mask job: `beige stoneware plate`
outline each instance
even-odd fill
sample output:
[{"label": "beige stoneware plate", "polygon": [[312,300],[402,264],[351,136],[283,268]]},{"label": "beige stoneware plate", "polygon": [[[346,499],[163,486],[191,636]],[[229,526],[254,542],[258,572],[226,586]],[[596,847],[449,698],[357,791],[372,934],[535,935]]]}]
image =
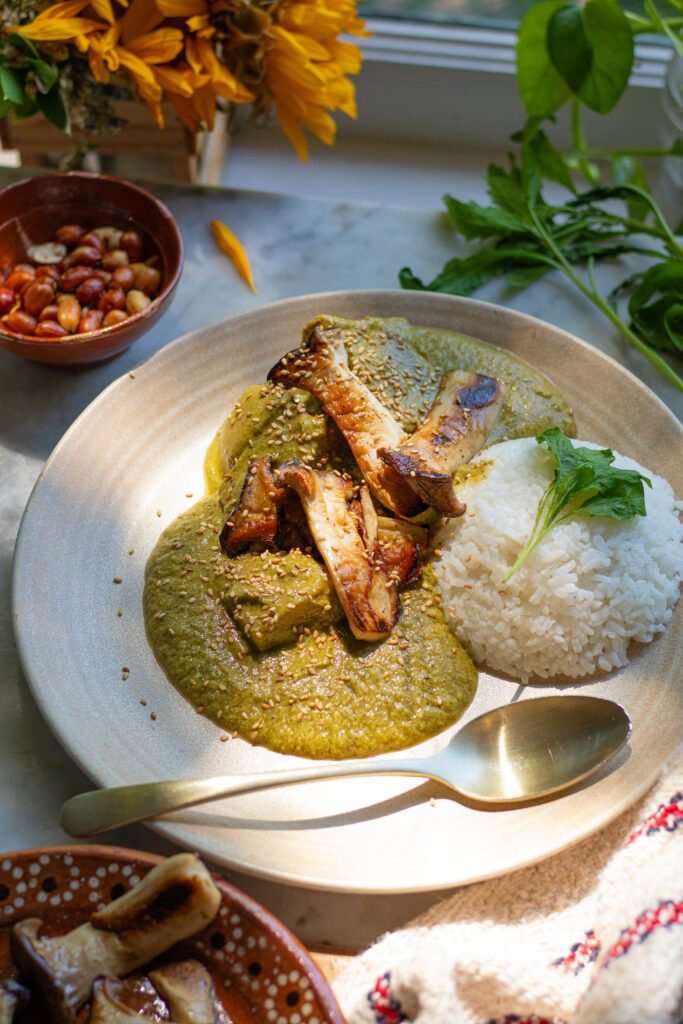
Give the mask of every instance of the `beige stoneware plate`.
[{"label": "beige stoneware plate", "polygon": [[[405,316],[417,324],[453,329],[508,349],[540,368],[559,385],[576,412],[579,437],[614,447],[668,478],[679,495],[683,493],[682,428],[664,405],[632,375],[587,344],[534,318],[476,301],[413,292],[367,291],[306,296],[280,302],[185,336],[106,390],[72,426],[49,460],[27,507],[18,540],[14,577],[15,628],[24,669],[44,716],[75,761],[101,787],[144,781],[286,768],[302,762],[235,740],[220,742],[220,729],[196,714],[166,680],[147,645],[141,611],[144,564],[162,529],[203,492],[202,461],[207,444],[245,385],[260,381],[279,356],[298,343],[302,326],[316,314]],[[635,724],[629,750],[600,775],[558,799],[515,809],[487,810],[465,806],[433,783],[387,777],[321,782],[233,798],[175,814],[154,825],[162,835],[217,862],[265,877],[330,890],[382,893],[438,889],[501,874],[546,857],[605,825],[645,791],[683,731],[683,692],[676,666],[681,607],[663,636],[635,653],[627,669],[566,689],[619,700]],[[482,673],[477,695],[464,720],[511,700],[519,689],[514,682]],[[451,735],[449,731],[415,749],[416,754],[441,748]],[[523,688],[520,699],[558,692],[555,686]]]}]

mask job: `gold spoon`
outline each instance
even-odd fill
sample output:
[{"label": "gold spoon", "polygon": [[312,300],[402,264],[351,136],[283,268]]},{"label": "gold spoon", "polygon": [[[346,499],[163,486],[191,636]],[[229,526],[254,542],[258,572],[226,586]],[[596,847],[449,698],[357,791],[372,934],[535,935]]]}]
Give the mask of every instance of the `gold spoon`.
[{"label": "gold spoon", "polygon": [[297,783],[357,775],[395,775],[427,777],[444,784],[472,801],[496,803],[515,803],[554,794],[578,782],[595,772],[623,746],[631,732],[630,718],[620,705],[602,698],[570,695],[526,699],[490,711],[469,722],[436,754],[420,758],[350,760],[285,771],[251,774],[237,774],[202,779],[156,782],[97,790],[70,798],[62,807],[61,826],[74,837],[84,837],[226,796]]}]

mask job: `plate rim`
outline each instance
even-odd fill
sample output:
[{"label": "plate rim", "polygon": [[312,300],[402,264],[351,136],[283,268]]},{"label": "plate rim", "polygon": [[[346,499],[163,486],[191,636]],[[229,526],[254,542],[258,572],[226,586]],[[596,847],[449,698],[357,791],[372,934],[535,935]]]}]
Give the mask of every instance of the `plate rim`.
[{"label": "plate rim", "polygon": [[[69,737],[50,717],[50,702],[33,680],[25,647],[19,602],[21,558],[32,504],[39,486],[61,451],[91,412],[138,369],[162,363],[169,354],[208,330],[228,325],[234,330],[244,323],[270,313],[317,303],[347,301],[356,296],[363,299],[392,302],[400,298],[407,303],[413,293],[398,289],[352,289],[300,295],[274,301],[183,334],[117,377],[86,406],[58,441],[41,470],[32,489],[21,519],[14,552],[11,583],[11,612],[15,639],[22,671],[41,714],[71,759],[96,786],[100,786],[88,765],[72,748]],[[662,763],[645,777],[589,827],[577,827],[577,834],[516,863],[514,867],[478,874],[464,881],[416,883],[379,887],[311,875],[291,875],[275,868],[261,868],[226,855],[222,857],[215,852],[204,854],[210,861],[252,876],[293,886],[331,892],[391,894],[429,892],[452,885],[468,884],[520,870],[563,850],[598,832],[641,798],[657,777]],[[630,380],[648,401],[654,400],[683,439],[683,426],[674,413],[641,379],[615,359],[581,338],[536,316],[495,303],[438,293],[419,293],[426,301],[454,310],[471,308],[512,321],[519,326],[535,327],[572,342]],[[184,831],[192,832],[192,827],[160,820],[144,823],[153,831],[185,849],[194,848],[192,841],[182,837]],[[416,316],[412,322],[419,326],[430,326],[424,317]],[[540,369],[545,377],[553,382],[553,376]],[[507,351],[502,346],[487,342],[492,347]],[[393,316],[406,316],[401,311]]]}]

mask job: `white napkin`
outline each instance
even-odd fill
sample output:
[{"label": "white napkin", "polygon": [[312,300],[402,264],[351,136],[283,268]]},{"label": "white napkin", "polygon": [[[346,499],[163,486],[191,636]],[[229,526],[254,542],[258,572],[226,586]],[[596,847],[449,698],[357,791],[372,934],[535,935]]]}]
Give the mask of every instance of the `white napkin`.
[{"label": "white napkin", "polygon": [[602,831],[542,863],[507,876],[465,887],[401,930],[387,935],[350,963],[333,984],[348,1024],[581,1024],[683,1024],[683,745],[646,797]]}]

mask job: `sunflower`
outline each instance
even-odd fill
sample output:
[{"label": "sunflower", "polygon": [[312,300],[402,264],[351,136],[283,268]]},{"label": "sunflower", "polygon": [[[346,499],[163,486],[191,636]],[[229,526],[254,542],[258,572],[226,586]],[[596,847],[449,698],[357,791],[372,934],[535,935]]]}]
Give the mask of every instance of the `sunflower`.
[{"label": "sunflower", "polygon": [[304,128],[328,145],[334,142],[337,128],[330,113],[339,110],[351,117],[356,117],[355,92],[348,75],[359,72],[362,58],[357,46],[339,40],[340,33],[364,36],[364,23],[357,18],[355,0],[60,0],[45,7],[28,23],[7,26],[7,32],[18,32],[34,45],[72,47],[87,59],[94,84],[105,85],[127,79],[152,110],[159,126],[163,127],[162,102],[168,100],[191,131],[212,127],[218,100],[233,104],[252,103],[257,113],[267,113],[274,107],[281,127],[302,159],[309,155]]},{"label": "sunflower", "polygon": [[360,71],[362,60],[359,48],[355,45],[338,41],[340,32],[365,37],[364,23],[356,17],[356,3],[352,0],[279,0],[272,9],[273,22],[268,33],[271,45],[266,49],[264,61],[266,87],[275,105],[280,126],[301,159],[307,160],[308,146],[303,127],[327,145],[333,144],[336,137],[336,123],[329,112],[339,110],[353,118],[357,116],[354,85],[346,76]]}]

